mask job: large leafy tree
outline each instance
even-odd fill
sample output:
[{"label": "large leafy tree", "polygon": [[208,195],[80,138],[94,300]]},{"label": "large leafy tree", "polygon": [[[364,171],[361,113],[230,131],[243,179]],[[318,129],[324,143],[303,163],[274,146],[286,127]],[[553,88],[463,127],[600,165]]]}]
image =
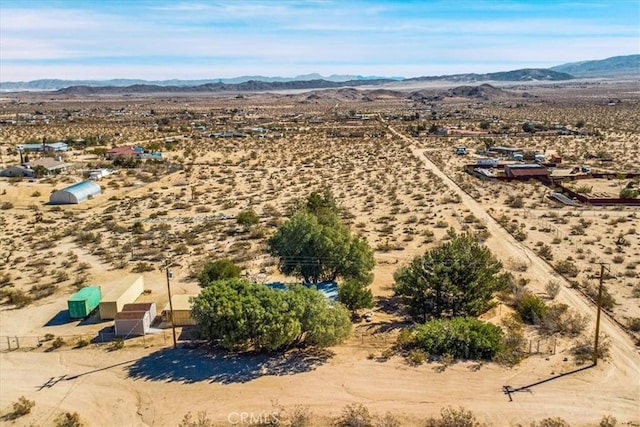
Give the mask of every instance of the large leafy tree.
[{"label": "large leafy tree", "polygon": [[263,285],[257,285],[243,279],[231,279],[213,282],[194,300],[193,311],[200,333],[206,339],[217,342],[224,348],[263,351],[279,351],[303,342],[321,347],[337,344],[349,336],[352,328],[348,312],[341,304],[333,304],[317,291],[299,286],[294,286],[286,291],[276,290]]},{"label": "large leafy tree", "polygon": [[228,259],[218,259],[220,260],[206,262],[198,274],[198,280],[200,285],[204,287],[215,281],[227,279],[238,278],[241,272],[241,268]]},{"label": "large leafy tree", "polygon": [[409,264],[401,268],[394,274],[395,282],[394,288],[396,295],[403,297],[413,317],[420,321],[424,322],[433,317],[478,316],[492,307],[492,300],[495,292],[505,287],[508,282],[508,275],[503,272],[501,262],[485,247],[480,245],[470,233],[458,234],[450,229],[448,241],[418,257],[414,258]]},{"label": "large leafy tree", "polygon": [[279,258],[279,268],[283,274],[301,276],[307,283],[314,283],[342,278],[352,278],[368,284],[372,278],[371,271],[374,266],[373,252],[366,241],[360,237],[352,236],[348,228],[341,222],[338,210],[332,198],[312,193],[305,203],[300,204],[296,213],[278,229],[268,242],[271,254]]}]

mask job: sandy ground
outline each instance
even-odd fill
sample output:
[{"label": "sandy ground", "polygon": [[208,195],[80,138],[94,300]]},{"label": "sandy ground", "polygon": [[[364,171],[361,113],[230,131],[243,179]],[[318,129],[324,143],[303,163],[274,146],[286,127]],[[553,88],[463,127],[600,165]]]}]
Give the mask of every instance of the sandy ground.
[{"label": "sandy ground", "polygon": [[[560,416],[574,425],[595,425],[603,415],[612,414],[621,422],[638,422],[638,398],[637,368],[620,363],[606,363],[531,388],[531,392],[514,393],[512,403],[502,392],[502,385],[524,386],[573,369],[572,363],[563,362],[563,355],[530,358],[514,371],[487,364],[478,371],[472,371],[469,363],[459,363],[438,374],[430,364],[413,369],[397,358],[382,362],[367,359],[367,350],[360,348],[340,347],[327,363],[317,366],[293,363],[301,372],[294,374],[270,374],[293,368],[287,362],[244,360],[227,361],[208,358],[188,350],[132,348],[114,352],[93,349],[47,353],[20,353],[2,354],[2,384],[11,384],[11,391],[3,391],[3,402],[25,394],[36,401],[35,413],[19,420],[18,425],[47,425],[59,411],[77,411],[93,425],[103,425],[104,419],[113,426],[177,425],[185,412],[206,410],[209,417],[221,425],[228,425],[228,418],[235,412],[265,413],[272,410],[272,399],[286,407],[301,404],[309,407],[313,413],[336,417],[344,405],[355,402],[364,403],[375,415],[390,412],[403,420],[403,425],[419,425],[419,418],[437,414],[443,405],[461,405],[471,410],[488,425],[514,425],[551,416]],[[73,377],[41,389],[51,378],[64,375]],[[37,370],[24,371],[24,365],[39,366]]]}]

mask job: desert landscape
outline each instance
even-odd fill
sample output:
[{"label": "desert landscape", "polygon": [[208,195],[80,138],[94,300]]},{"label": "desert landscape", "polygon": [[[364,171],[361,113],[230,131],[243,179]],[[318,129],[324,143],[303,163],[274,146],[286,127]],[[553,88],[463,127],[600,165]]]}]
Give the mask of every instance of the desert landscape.
[{"label": "desert landscape", "polygon": [[[5,168],[22,162],[18,144],[65,142],[69,149],[54,155],[68,166],[62,172],[34,178],[0,178],[1,267],[0,408],[6,415],[21,396],[36,402],[29,414],[6,423],[13,425],[50,425],[62,413],[76,413],[91,425],[179,425],[187,413],[205,412],[212,425],[247,424],[263,425],[268,414],[287,421],[307,413],[313,425],[332,425],[348,405],[362,404],[379,425],[420,425],[446,407],[464,407],[485,425],[527,426],[557,417],[574,426],[599,426],[614,416],[619,425],[640,425],[640,243],[639,205],[562,204],[548,197],[560,185],[580,194],[618,197],[623,188],[639,188],[640,161],[638,81],[583,81],[529,84],[499,82],[461,87],[454,83],[386,83],[377,88],[346,88],[223,94],[116,94],[34,93],[4,94],[0,100],[0,162]],[[259,283],[297,280],[279,273],[277,260],[267,250],[266,241],[291,214],[294,204],[314,191],[332,193],[351,232],[364,238],[375,252],[372,291],[376,301],[369,318],[357,318],[353,334],[344,344],[312,352],[293,350],[283,355],[226,353],[194,342],[189,327],[178,328],[178,349],[172,347],[171,329],[166,321],[144,336],[126,339],[121,346],[113,346],[111,324],[94,316],[78,322],[64,317],[68,297],[86,285],[99,285],[104,295],[126,276],[143,275],[146,292],[135,302],[155,302],[160,310],[169,300],[165,275],[169,262],[172,270],[171,290],[174,295],[200,293],[197,274],[206,261],[227,258],[242,267],[242,276]],[[527,291],[546,301],[564,304],[585,322],[577,333],[524,324],[520,363],[430,360],[414,365],[393,350],[399,331],[412,323],[394,295],[394,271],[449,238],[448,230],[470,231],[492,251],[512,276],[512,293]],[[576,176],[589,169],[591,176],[555,181],[481,179],[464,168],[490,156],[512,164],[514,159],[492,152],[494,146],[517,147],[526,152],[559,155],[563,160],[551,166],[553,175]],[[102,168],[116,171],[97,180],[102,192],[77,205],[50,205],[49,196]],[[575,356],[575,344],[593,339],[601,264],[604,268],[601,330],[607,355],[596,367]],[[108,157],[109,149],[135,145],[163,157],[119,165]],[[515,310],[506,294],[481,319],[502,326]],[[256,213],[260,222],[247,228],[236,219],[247,210]]]}]

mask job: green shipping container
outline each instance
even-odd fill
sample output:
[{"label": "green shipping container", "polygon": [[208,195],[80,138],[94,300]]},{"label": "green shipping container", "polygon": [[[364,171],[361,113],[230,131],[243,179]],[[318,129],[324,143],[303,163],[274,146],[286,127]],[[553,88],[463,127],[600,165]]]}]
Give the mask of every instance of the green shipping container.
[{"label": "green shipping container", "polygon": [[101,299],[101,289],[97,286],[89,286],[82,289],[69,298],[68,303],[69,315],[71,319],[87,318],[93,310],[98,307]]}]

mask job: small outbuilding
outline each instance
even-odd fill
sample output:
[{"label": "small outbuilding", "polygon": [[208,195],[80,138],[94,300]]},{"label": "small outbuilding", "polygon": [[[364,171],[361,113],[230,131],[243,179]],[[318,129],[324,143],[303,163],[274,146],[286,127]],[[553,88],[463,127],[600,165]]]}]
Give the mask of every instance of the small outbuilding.
[{"label": "small outbuilding", "polygon": [[[196,323],[192,316],[193,299],[199,295],[191,294],[184,294],[182,295],[173,295],[171,300],[173,308],[173,322],[174,326],[184,326],[195,325]],[[171,313],[171,308],[168,303],[164,308],[162,314],[163,321],[167,322],[171,322],[172,318]]]},{"label": "small outbuilding", "polygon": [[150,315],[148,311],[123,311],[116,314],[114,322],[115,334],[117,336],[139,336],[144,335],[149,331],[151,323]]},{"label": "small outbuilding", "polygon": [[147,303],[133,303],[125,304],[122,309],[122,312],[129,311],[148,311],[152,324],[155,319],[157,315],[157,310],[155,302],[151,302]]},{"label": "small outbuilding", "polygon": [[78,204],[83,202],[96,195],[101,194],[101,187],[97,184],[91,181],[83,181],[60,190],[58,190],[51,194],[49,203],[53,205],[68,204]]},{"label": "small outbuilding", "polygon": [[504,166],[505,175],[508,177],[524,179],[547,177],[549,176],[549,170],[543,166],[539,164],[510,164]]}]

